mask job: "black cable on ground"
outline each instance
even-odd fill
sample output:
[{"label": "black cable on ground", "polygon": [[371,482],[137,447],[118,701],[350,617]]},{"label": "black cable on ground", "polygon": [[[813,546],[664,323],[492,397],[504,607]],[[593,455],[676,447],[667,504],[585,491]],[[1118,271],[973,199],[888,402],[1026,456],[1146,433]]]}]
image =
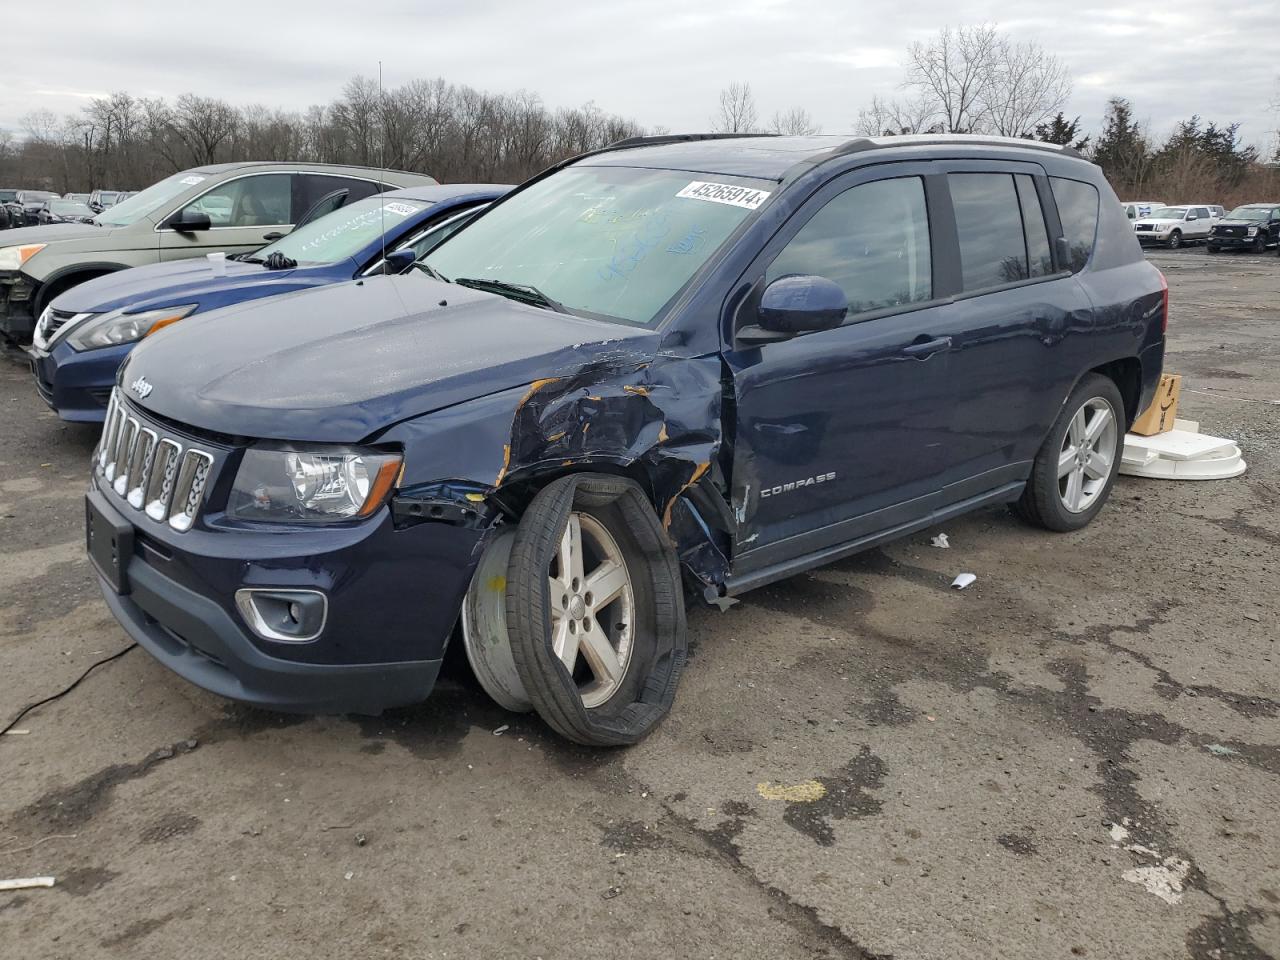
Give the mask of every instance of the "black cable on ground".
[{"label": "black cable on ground", "polygon": [[8,723],[0,731],[0,737],[12,729],[29,713],[39,707],[52,702],[64,696],[73,690],[91,673],[97,668],[116,660],[137,647],[137,643],[133,643],[118,652],[95,663],[86,669],[77,679],[64,689],[57,693],[43,699],[27,705]]}]

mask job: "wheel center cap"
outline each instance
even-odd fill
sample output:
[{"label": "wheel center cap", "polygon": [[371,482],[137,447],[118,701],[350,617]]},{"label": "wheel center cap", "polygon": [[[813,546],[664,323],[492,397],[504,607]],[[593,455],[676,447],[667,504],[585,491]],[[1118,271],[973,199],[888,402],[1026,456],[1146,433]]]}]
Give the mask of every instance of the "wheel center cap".
[{"label": "wheel center cap", "polygon": [[574,595],[570,601],[569,608],[569,613],[572,618],[576,620],[581,620],[586,614],[586,605],[582,595]]}]

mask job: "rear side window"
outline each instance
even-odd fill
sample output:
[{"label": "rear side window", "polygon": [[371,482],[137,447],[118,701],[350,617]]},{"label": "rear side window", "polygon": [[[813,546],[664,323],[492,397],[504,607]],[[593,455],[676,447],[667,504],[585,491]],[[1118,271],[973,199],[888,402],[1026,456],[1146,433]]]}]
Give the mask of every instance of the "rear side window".
[{"label": "rear side window", "polygon": [[293,187],[293,216],[295,220],[303,216],[318,202],[333,193],[339,191],[346,191],[341,202],[336,204],[332,209],[336,209],[364,198],[382,192],[380,185],[371,181],[354,178],[304,172],[296,175]]},{"label": "rear side window", "polygon": [[932,296],[931,256],[928,218],[923,181],[917,177],[881,180],[852,187],[828,201],[796,234],[767,269],[766,282],[791,274],[818,275],[840,284],[849,301],[849,316],[929,300]]},{"label": "rear side window", "polygon": [[1092,184],[1063,178],[1049,178],[1069,252],[1068,266],[1074,274],[1083,269],[1092,254],[1098,223],[1099,195],[1097,190]]},{"label": "rear side window", "polygon": [[968,292],[1027,279],[1030,275],[1023,229],[1023,215],[1013,175],[1008,174],[963,173],[947,175],[956,218],[964,290]]}]

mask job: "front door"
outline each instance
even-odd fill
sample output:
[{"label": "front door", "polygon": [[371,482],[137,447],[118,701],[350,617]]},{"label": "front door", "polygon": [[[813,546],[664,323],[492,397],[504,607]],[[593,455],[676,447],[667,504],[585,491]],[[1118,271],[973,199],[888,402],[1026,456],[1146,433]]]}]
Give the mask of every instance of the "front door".
[{"label": "front door", "polygon": [[294,175],[289,173],[264,173],[239,177],[217,184],[187,205],[183,210],[208,215],[211,229],[181,233],[170,228],[159,230],[161,260],[178,260],[220,251],[230,255],[251,252],[267,243],[267,235],[288,233],[292,226],[292,183]]},{"label": "front door", "polygon": [[[733,380],[732,480],[737,540],[735,571],[744,572],[790,559],[928,515],[935,501],[938,475],[946,457],[946,410],[949,403],[947,317],[931,235],[949,227],[949,212],[934,210],[929,163],[909,163],[858,171],[833,181],[815,195],[770,242],[751,268],[757,291],[779,277],[797,274],[821,276],[841,284],[851,308],[842,326],[756,347],[732,346],[724,352]],[[738,316],[739,327],[752,320]]]}]

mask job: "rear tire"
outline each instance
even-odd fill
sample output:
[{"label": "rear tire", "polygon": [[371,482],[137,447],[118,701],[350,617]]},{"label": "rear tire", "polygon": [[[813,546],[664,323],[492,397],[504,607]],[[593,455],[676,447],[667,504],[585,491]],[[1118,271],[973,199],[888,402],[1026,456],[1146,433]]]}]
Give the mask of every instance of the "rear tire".
[{"label": "rear tire", "polygon": [[506,620],[514,665],[533,708],[554,731],[575,742],[592,746],[632,745],[647,736],[669,711],[688,651],[680,567],[660,521],[640,488],[629,480],[607,475],[577,474],[552,482],[533,499],[515,531],[507,573]]},{"label": "rear tire", "polygon": [[1085,376],[1070,394],[1036,456],[1030,477],[1021,498],[1013,505],[1014,512],[1026,522],[1056,532],[1076,531],[1087,525],[1102,508],[1109,497],[1120,465],[1125,429],[1124,405],[1119,389],[1110,378],[1093,373]]}]

